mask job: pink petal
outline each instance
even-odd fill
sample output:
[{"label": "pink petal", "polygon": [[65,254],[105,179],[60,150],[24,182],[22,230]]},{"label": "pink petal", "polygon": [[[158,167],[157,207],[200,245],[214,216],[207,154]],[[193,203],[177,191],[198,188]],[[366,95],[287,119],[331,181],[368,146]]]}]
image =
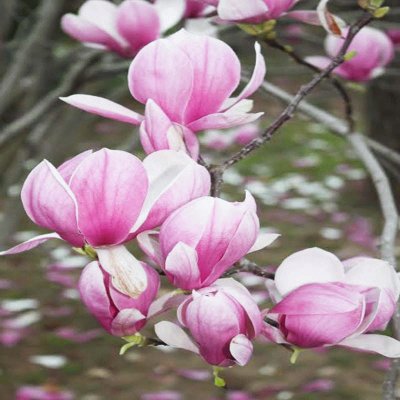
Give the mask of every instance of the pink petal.
[{"label": "pink petal", "polygon": [[210,129],[226,129],[254,122],[261,117],[264,113],[248,113],[252,108],[253,102],[250,100],[243,100],[227,110],[223,112],[207,115],[189,124],[188,128],[195,132]]},{"label": "pink petal", "polygon": [[185,290],[189,290],[201,287],[200,271],[197,262],[197,253],[193,248],[188,246],[182,242],[176,243],[176,245],[168,255],[166,259],[164,268],[168,277],[174,286]]},{"label": "pink petal", "polygon": [[310,283],[339,282],[344,282],[345,278],[343,265],[337,257],[331,253],[318,248],[311,248],[294,253],[286,258],[277,269],[275,277],[275,285],[282,296],[303,285]]},{"label": "pink petal", "polygon": [[159,39],[144,47],[137,55],[133,61],[128,72],[128,80],[130,92],[135,99],[144,104],[151,98],[164,111],[171,120],[179,123],[183,122],[185,110],[190,97],[192,90],[194,75],[194,70],[191,61],[187,55],[169,40],[165,39]]},{"label": "pink petal", "polygon": [[86,44],[94,44],[99,47],[103,47],[122,54],[125,52],[123,44],[117,40],[104,30],[91,22],[81,18],[81,17],[71,14],[65,14],[61,20],[61,26],[63,31],[75,39]]},{"label": "pink petal", "polygon": [[240,335],[235,336],[230,343],[229,349],[231,354],[236,361],[238,365],[243,366],[247,364],[250,360],[253,352],[253,346],[251,341],[243,334],[238,334]]},{"label": "pink petal", "polygon": [[224,109],[228,108],[242,100],[250,97],[253,93],[257,91],[262,84],[264,80],[266,72],[266,67],[265,60],[261,52],[261,46],[257,41],[255,44],[256,60],[254,70],[252,75],[249,81],[246,86],[238,96],[234,98],[228,100],[223,106]]},{"label": "pink petal", "polygon": [[332,60],[330,58],[323,56],[308,56],[310,57],[306,57],[305,60],[306,61],[321,70],[323,70],[330,64]]},{"label": "pink petal", "polygon": [[247,316],[251,322],[252,328],[249,334],[250,338],[256,337],[260,332],[262,328],[263,324],[262,317],[259,309],[256,303],[247,288],[232,278],[224,278],[216,281],[213,285],[223,288],[224,292],[227,293],[238,302],[245,311]]},{"label": "pink petal", "polygon": [[159,265],[163,265],[163,261],[161,253],[160,246],[158,240],[158,231],[153,231],[149,230],[141,233],[136,237],[138,244],[141,249],[155,264]]},{"label": "pink petal", "polygon": [[177,152],[170,150],[163,150],[151,154],[142,162],[149,178],[149,191],[142,211],[141,218],[131,232],[135,232],[140,226],[140,231],[148,230],[160,225],[174,211],[191,200],[205,195],[209,193],[211,183],[208,171],[182,152]]},{"label": "pink petal", "polygon": [[138,125],[143,121],[143,116],[127,108],[109,100],[96,96],[78,94],[59,98],[66,103],[90,113],[102,116],[103,117],[112,119],[123,122],[129,123],[134,125]]},{"label": "pink petal", "polygon": [[243,20],[254,17],[264,14],[268,11],[268,7],[265,1],[261,0],[252,0],[244,2],[243,0],[220,0],[218,4],[218,14],[220,18],[225,20],[232,21],[238,21]]},{"label": "pink petal", "polygon": [[188,298],[188,296],[183,294],[178,294],[174,291],[166,294],[162,296],[153,302],[150,307],[148,311],[148,319],[159,315],[173,308],[176,308],[180,306],[180,304]]},{"label": "pink petal", "polygon": [[366,334],[353,338],[349,339],[345,339],[338,344],[338,345],[351,348],[353,349],[376,353],[383,355],[390,358],[400,358],[400,341],[388,336],[372,334]]},{"label": "pink petal", "polygon": [[87,150],[68,160],[58,167],[57,169],[59,173],[62,177],[66,183],[69,183],[71,177],[76,169],[83,160],[91,154],[94,152],[91,150]]},{"label": "pink petal", "polygon": [[186,0],[155,0],[154,3],[155,8],[156,8],[161,21],[161,31],[164,32],[173,27],[183,18],[185,10],[186,4]]},{"label": "pink petal", "polygon": [[167,321],[162,321],[154,325],[155,332],[158,338],[168,345],[172,347],[184,349],[198,354],[199,352],[197,347],[183,329],[177,325],[171,322]]},{"label": "pink petal", "polygon": [[[210,37],[191,34],[182,29],[177,33],[169,37],[169,40],[185,53],[190,60],[194,69],[193,82],[193,87],[190,99],[185,112],[185,125],[202,117],[219,111],[224,101],[231,95],[238,85],[240,81],[240,63],[238,58],[231,48],[227,44],[220,40]],[[197,51],[192,51],[194,47]]]},{"label": "pink petal", "polygon": [[131,54],[134,54],[147,44],[158,38],[160,34],[160,19],[154,6],[142,0],[126,0],[118,7],[116,23],[118,31],[130,45]]},{"label": "pink petal", "polygon": [[87,308],[107,331],[110,332],[113,317],[116,310],[113,310],[104,282],[104,273],[97,261],[93,261],[86,266],[83,270],[79,282],[79,291],[81,295],[81,299]]},{"label": "pink petal", "polygon": [[147,193],[148,181],[145,169],[139,159],[126,152],[114,150],[102,149],[86,158],[79,166],[71,179],[70,185],[76,197],[78,205],[79,226],[80,230],[88,242],[95,247],[121,243],[126,239],[140,212]]},{"label": "pink petal", "polygon": [[146,319],[146,318],[139,310],[135,309],[122,309],[113,320],[111,326],[111,333],[116,336],[128,336],[133,334],[137,332],[137,328],[136,327],[137,323],[142,321]]},{"label": "pink petal", "polygon": [[50,239],[61,239],[61,237],[56,233],[48,233],[50,234],[45,234],[37,236],[24,242],[13,247],[7,250],[0,252],[0,256],[7,255],[15,254],[23,252],[28,251],[40,245]]},{"label": "pink petal", "polygon": [[260,233],[258,236],[256,241],[248,252],[247,254],[255,252],[263,249],[273,243],[277,239],[281,236],[280,234],[270,233]]},{"label": "pink petal", "polygon": [[79,233],[76,215],[77,211],[75,198],[71,190],[53,165],[46,160],[44,160],[31,171],[23,185],[21,193],[21,197],[25,210],[30,218],[38,225],[57,232],[62,238],[70,243],[74,246],[81,247],[83,244],[83,239]]},{"label": "pink petal", "polygon": [[84,3],[79,10],[78,14],[83,20],[87,21],[96,26],[100,29],[106,32],[116,41],[122,46],[126,45],[126,43],[119,33],[117,29],[117,17],[118,7],[114,4],[108,1],[102,0],[89,0]]},{"label": "pink petal", "polygon": [[193,159],[197,160],[199,152],[199,144],[197,139],[193,132],[183,126],[178,125],[173,123],[169,118],[157,104],[151,100],[146,103],[145,116],[145,120],[142,124],[140,130],[140,136],[142,145],[147,154],[160,150],[171,149],[171,150],[188,152]]}]

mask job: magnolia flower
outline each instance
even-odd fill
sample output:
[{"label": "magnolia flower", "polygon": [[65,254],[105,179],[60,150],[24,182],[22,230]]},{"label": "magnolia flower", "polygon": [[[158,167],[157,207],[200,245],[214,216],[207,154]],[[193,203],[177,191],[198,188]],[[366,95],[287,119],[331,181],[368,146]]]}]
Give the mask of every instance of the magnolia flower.
[{"label": "magnolia flower", "polygon": [[[353,40],[348,50],[348,53],[355,52],[353,57],[336,68],[333,72],[338,75],[347,80],[363,82],[374,78],[380,75],[384,72],[384,67],[391,62],[394,56],[394,45],[387,35],[377,29],[369,27],[363,27]],[[325,49],[329,57],[317,56],[307,57],[306,60],[310,63],[321,69],[326,68],[331,61],[339,52],[345,40],[346,39],[332,35],[328,35],[325,44]],[[344,38],[346,35],[347,30],[344,30]]]},{"label": "magnolia flower", "polygon": [[178,318],[181,325],[189,330],[193,341],[181,327],[171,322],[163,321],[156,324],[155,329],[157,336],[164,342],[170,346],[185,349],[201,355],[205,361],[212,365],[224,367],[236,364],[245,365],[251,357],[253,349],[252,341],[259,333],[262,326],[261,314],[257,305],[246,288],[235,280],[230,278],[219,280],[209,287],[194,291],[191,296],[178,307]]},{"label": "magnolia flower", "polygon": [[157,0],[154,5],[142,0],[125,0],[118,6],[106,0],[88,0],[79,8],[78,15],[67,14],[62,17],[61,26],[65,33],[88,46],[103,49],[114,52],[123,57],[131,58],[144,46],[160,37],[161,33],[173,26],[182,18],[185,5],[183,0]]},{"label": "magnolia flower", "polygon": [[381,260],[363,257],[348,260],[343,263],[332,254],[316,247],[295,253],[284,260],[277,270],[274,283],[268,282],[270,294],[277,304],[267,313],[267,317],[277,321],[279,329],[265,323],[263,334],[268,338],[278,343],[287,343],[303,348],[311,348],[336,345],[379,353],[389,357],[398,357],[400,353],[400,342],[387,336],[372,334],[368,332],[385,328],[395,310],[400,291],[399,278],[391,265]]},{"label": "magnolia flower", "polygon": [[393,44],[397,47],[400,45],[400,28],[393,28],[391,29],[390,29],[386,32],[388,36],[391,40]]},{"label": "magnolia flower", "polygon": [[88,309],[92,314],[109,333],[118,336],[129,336],[141,330],[147,322],[148,311],[158,292],[160,284],[160,280],[158,274],[155,270],[144,264],[142,264],[147,276],[147,288],[136,298],[130,297],[116,289],[113,284],[111,276],[101,267],[96,260],[87,265],[82,272],[79,283],[79,290],[81,298]]},{"label": "magnolia flower", "polygon": [[[227,270],[249,252],[258,250],[272,243],[279,235],[275,234],[259,234],[259,220],[256,214],[256,207],[254,199],[248,192],[243,202],[232,203],[218,198],[210,197],[202,197],[188,203],[174,212],[162,225],[159,234],[152,232],[144,232],[137,237],[141,247],[151,259],[160,265],[173,285],[182,289],[189,290],[208,286],[217,280]],[[154,240],[154,236],[158,236],[158,242]]]},{"label": "magnolia flower", "polygon": [[202,0],[203,2],[217,7],[218,16],[223,20],[250,23],[255,23],[257,24],[265,21],[279,18],[294,6],[299,0],[249,0],[245,1],[241,0]]},{"label": "magnolia flower", "polygon": [[186,147],[193,157],[197,152],[196,146],[193,142],[193,132],[209,129],[222,129],[249,123],[259,118],[263,113],[249,113],[252,107],[252,101],[246,99],[258,89],[263,81],[266,71],[265,62],[260,52],[260,45],[256,42],[256,63],[252,78],[242,92],[235,97],[230,97],[240,83],[241,68],[239,59],[229,46],[216,38],[191,34],[183,29],[165,39],[159,39],[144,47],[132,62],[128,74],[129,89],[135,99],[146,106],[145,117],[120,105],[99,97],[80,94],[61,99],[65,102],[88,112],[135,125],[141,125],[141,141],[146,152],[167,148],[179,150]]},{"label": "magnolia flower", "polygon": [[75,247],[84,247],[88,244],[95,249],[102,267],[115,278],[119,288],[124,287],[123,292],[134,297],[142,292],[146,286],[146,275],[139,261],[122,244],[132,239],[141,231],[160,225],[172,211],[194,198],[207,194],[210,186],[210,178],[208,172],[185,154],[172,151],[165,151],[153,153],[142,162],[131,154],[121,151],[103,149],[97,152],[87,151],[66,162],[57,169],[46,159],[33,169],[24,183],[21,194],[22,201],[27,214],[37,225],[55,231],[55,233],[41,235],[1,253],[0,255],[19,253],[30,249],[52,238],[63,239]]}]

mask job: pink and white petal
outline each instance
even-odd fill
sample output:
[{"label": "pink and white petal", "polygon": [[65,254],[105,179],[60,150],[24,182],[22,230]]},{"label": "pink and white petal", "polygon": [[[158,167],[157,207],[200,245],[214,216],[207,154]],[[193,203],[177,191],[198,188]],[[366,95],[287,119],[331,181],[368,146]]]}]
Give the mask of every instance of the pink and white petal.
[{"label": "pink and white petal", "polygon": [[81,247],[84,242],[79,232],[77,224],[77,211],[76,200],[73,193],[54,166],[45,159],[31,171],[23,185],[21,193],[21,197],[24,208],[30,218],[38,225],[57,232],[62,238],[70,243],[74,246]]},{"label": "pink and white petal", "polygon": [[133,55],[147,44],[157,39],[160,34],[160,19],[154,6],[142,0],[126,0],[118,7],[116,19],[117,29],[119,33],[130,45],[130,54]]},{"label": "pink and white petal", "polygon": [[100,264],[106,272],[108,272],[112,277],[112,283],[115,288],[122,293],[133,298],[136,298],[146,290],[148,283],[148,278],[145,270],[143,266],[123,245],[106,248],[96,248]]},{"label": "pink and white petal", "polygon": [[386,289],[392,293],[394,298],[397,300],[400,294],[400,280],[396,273],[395,269],[387,262],[382,260],[366,257],[356,257],[356,258],[348,260],[343,263],[346,269],[346,283],[357,285],[372,287],[377,287],[382,289]]},{"label": "pink and white petal", "polygon": [[[183,29],[175,34],[170,36],[169,39],[172,43],[184,52],[190,60],[194,70],[193,81],[193,86],[191,96],[185,112],[185,118],[184,125],[210,114],[218,112],[224,102],[233,92],[237,87],[240,81],[240,61],[232,49],[227,44],[220,40],[202,35],[194,35]],[[192,51],[194,47],[197,51]]]},{"label": "pink and white petal", "polygon": [[144,120],[143,116],[129,109],[114,102],[101,97],[81,94],[77,94],[66,97],[60,97],[60,99],[68,104],[85,111],[93,114],[123,122],[129,123],[133,125],[138,125]]},{"label": "pink and white petal", "polygon": [[249,113],[254,103],[250,100],[245,99],[236,104],[231,108],[221,113],[211,114],[197,120],[189,124],[188,128],[195,132],[210,129],[226,129],[250,123],[254,122],[264,114],[263,112],[257,113]]},{"label": "pink and white petal", "polygon": [[344,267],[338,258],[333,254],[318,248],[310,248],[294,253],[285,259],[278,268],[275,275],[275,283],[278,290],[282,296],[303,285],[311,283],[340,282],[345,282]]},{"label": "pink and white petal", "polygon": [[163,265],[163,260],[158,239],[159,232],[152,230],[148,230],[137,235],[136,239],[137,239],[138,244],[141,249],[152,261],[158,265]]},{"label": "pink and white petal", "polygon": [[154,327],[157,337],[169,346],[176,348],[184,349],[199,354],[198,348],[187,334],[182,328],[175,324],[171,322],[167,321],[162,321],[154,325]]},{"label": "pink and white petal", "polygon": [[238,365],[243,366],[247,364],[250,360],[253,352],[253,346],[251,341],[243,334],[239,334],[232,339],[229,346],[229,350]]},{"label": "pink and white petal", "polygon": [[267,323],[264,323],[261,333],[261,335],[269,341],[273,343],[280,344],[288,344],[288,343],[285,339],[282,333],[278,328]]},{"label": "pink and white petal", "polygon": [[186,4],[185,0],[155,0],[154,5],[157,11],[160,18],[161,27],[161,31],[164,32],[173,27],[183,18],[186,8]]},{"label": "pink and white petal", "polygon": [[45,234],[36,236],[7,250],[3,251],[0,252],[0,256],[9,255],[20,253],[31,250],[32,249],[51,239],[63,239],[56,233],[48,233],[50,234]]},{"label": "pink and white petal", "polygon": [[66,183],[69,183],[71,177],[76,169],[83,160],[91,154],[93,153],[93,150],[87,150],[68,160],[58,167],[57,169],[59,173],[62,177]]},{"label": "pink and white petal", "polygon": [[135,309],[125,309],[121,310],[113,320],[111,326],[111,333],[116,336],[128,336],[133,334],[138,331],[136,324],[142,321],[147,319],[139,310]]},{"label": "pink and white petal", "polygon": [[253,0],[249,1],[237,0],[220,0],[218,4],[218,15],[221,19],[231,21],[239,21],[258,16],[264,14],[268,11],[268,7],[265,1],[261,0]]},{"label": "pink and white petal", "polygon": [[131,94],[135,99],[144,104],[151,98],[161,108],[170,119],[178,123],[183,123],[186,107],[189,101],[192,91],[194,75],[194,70],[190,58],[180,49],[169,40],[165,39],[159,39],[145,46],[138,54],[133,61],[129,69],[128,76],[128,83]]},{"label": "pink and white petal", "polygon": [[93,314],[102,326],[109,332],[115,310],[111,303],[104,283],[105,275],[97,261],[93,261],[86,266],[83,270],[80,277],[78,286],[81,299],[91,314]]},{"label": "pink and white petal", "polygon": [[367,352],[371,352],[380,354],[386,357],[392,358],[396,358],[400,357],[400,341],[388,336],[383,335],[371,334],[365,334],[353,338],[345,339],[337,344],[340,346],[346,347]]},{"label": "pink and white petal", "polygon": [[182,242],[176,243],[176,245],[168,255],[165,261],[164,269],[167,275],[167,276],[174,286],[186,290],[190,290],[198,288],[202,286],[198,262],[198,258],[196,250]]},{"label": "pink and white petal", "polygon": [[270,245],[277,239],[281,236],[280,234],[270,233],[260,233],[258,236],[256,241],[248,252],[247,254],[248,254],[261,250]]},{"label": "pink and white petal", "polygon": [[91,22],[73,14],[65,14],[61,20],[61,26],[63,31],[73,38],[86,44],[95,44],[119,52],[123,51],[122,44],[108,33],[102,29],[102,27],[97,26]]},{"label": "pink and white petal", "polygon": [[148,180],[146,172],[140,160],[136,157],[124,151],[102,149],[83,160],[72,177],[70,184],[78,204],[78,210],[79,228],[88,243],[95,247],[119,244],[126,240],[131,228],[137,220],[147,194],[148,186]]},{"label": "pink and white petal", "polygon": [[153,153],[146,157],[143,164],[149,178],[149,191],[139,219],[130,232],[135,233],[140,227],[140,231],[151,229],[159,225],[174,211],[191,200],[208,194],[210,189],[210,176],[207,170],[198,164],[185,153],[171,150],[161,150]]},{"label": "pink and white petal", "polygon": [[84,3],[80,8],[78,14],[82,19],[89,22],[108,33],[115,40],[122,46],[126,45],[125,40],[121,36],[118,31],[116,22],[117,18],[118,7],[114,4],[108,1],[104,0],[89,0]]},{"label": "pink and white petal", "polygon": [[251,337],[252,338],[258,335],[262,328],[262,318],[261,313],[256,303],[253,299],[249,291],[239,282],[232,278],[225,278],[217,280],[214,284],[215,286],[222,287],[224,291],[236,300],[243,308],[252,324],[253,330]]},{"label": "pink and white petal", "polygon": [[320,69],[320,70],[324,70],[331,62],[332,61],[330,58],[323,56],[310,56],[305,58],[305,61]]},{"label": "pink and white petal", "polygon": [[[324,315],[330,315],[347,313],[351,313],[362,308],[365,301],[364,296],[355,290],[353,285],[348,285],[333,283],[317,283],[313,284],[305,284],[292,291],[270,310],[270,314],[279,314],[299,316]],[[364,317],[364,310],[361,315]],[[354,326],[358,327],[359,323]]]},{"label": "pink and white petal", "polygon": [[225,101],[220,111],[225,110],[232,107],[232,106],[240,101],[249,97],[255,92],[256,92],[263,82],[266,74],[266,65],[265,60],[261,52],[261,46],[257,41],[255,44],[256,60],[254,70],[252,75],[248,83],[242,91],[237,97],[231,98]]},{"label": "pink and white petal", "polygon": [[150,306],[148,313],[148,319],[159,315],[171,309],[179,307],[189,296],[173,291],[162,296],[153,302]]}]

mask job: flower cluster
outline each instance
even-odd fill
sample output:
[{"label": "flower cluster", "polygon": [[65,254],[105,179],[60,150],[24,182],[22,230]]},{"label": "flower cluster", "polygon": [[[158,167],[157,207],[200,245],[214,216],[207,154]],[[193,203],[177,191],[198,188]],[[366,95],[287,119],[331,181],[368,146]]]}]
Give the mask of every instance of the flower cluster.
[{"label": "flower cluster", "polygon": [[[125,0],[118,6],[104,0],[89,0],[80,9],[78,15],[64,15],[61,26],[68,34],[88,45],[110,50],[124,57],[134,57],[128,72],[128,87],[133,98],[145,106],[142,114],[101,97],[77,94],[61,99],[67,103],[90,113],[139,126],[141,144],[147,156],[143,160],[125,151],[104,149],[84,152],[70,159],[57,168],[45,159],[31,171],[22,188],[21,197],[26,213],[35,224],[50,231],[0,253],[4,255],[27,251],[51,239],[63,240],[92,259],[82,272],[79,283],[80,299],[109,334],[125,337],[136,335],[156,316],[164,315],[166,310],[177,309],[178,324],[165,319],[155,324],[155,333],[164,344],[189,350],[199,355],[209,364],[220,367],[246,364],[252,356],[254,338],[261,337],[296,350],[337,345],[379,353],[389,357],[400,357],[400,342],[390,337],[370,333],[385,328],[395,311],[400,292],[400,281],[392,266],[382,260],[360,257],[341,262],[336,256],[321,249],[309,249],[290,255],[276,270],[275,279],[266,279],[266,290],[274,303],[271,309],[260,310],[250,292],[240,282],[226,276],[248,254],[269,246],[280,235],[261,233],[255,200],[248,191],[241,203],[210,196],[211,177],[209,171],[200,162],[200,146],[196,135],[202,131],[242,127],[231,141],[242,144],[258,137],[256,125],[248,125],[261,117],[262,113],[252,113],[253,102],[249,99],[263,83],[267,67],[259,44],[255,44],[256,59],[253,74],[244,88],[236,93],[241,79],[241,63],[232,48],[217,38],[195,35],[183,29],[164,39],[161,34],[184,17],[202,17],[215,7],[221,20],[253,24],[280,17],[295,5],[296,0],[272,1],[268,0],[240,1],[227,0],[177,1],[173,15],[160,10],[166,1]],[[336,69],[336,73],[348,79],[360,81],[368,80],[390,61],[393,55],[393,46],[383,33],[367,27],[362,29],[350,48],[357,55]],[[327,53],[333,58],[344,40],[333,36],[327,39]],[[165,275],[171,286],[169,293],[159,296],[160,274]],[[331,59],[309,58],[314,65],[323,66]],[[140,249],[134,255],[127,247],[132,241]]]}]

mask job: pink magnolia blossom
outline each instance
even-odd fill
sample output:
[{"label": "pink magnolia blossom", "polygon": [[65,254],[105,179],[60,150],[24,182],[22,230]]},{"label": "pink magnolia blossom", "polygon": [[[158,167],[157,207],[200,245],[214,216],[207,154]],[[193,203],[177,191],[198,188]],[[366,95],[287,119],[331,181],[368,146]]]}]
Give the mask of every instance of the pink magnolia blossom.
[{"label": "pink magnolia blossom", "polygon": [[161,33],[174,25],[182,18],[184,10],[184,0],[157,0],[154,5],[142,0],[125,0],[118,6],[109,1],[103,0],[88,0],[79,8],[78,15],[70,14],[64,15],[61,21],[61,26],[65,33],[88,46],[103,49],[114,52],[123,57],[131,58],[144,46],[160,37]]},{"label": "pink magnolia blossom", "polygon": [[[392,60],[394,56],[394,45],[386,34],[379,30],[371,27],[364,27],[356,36],[349,47],[348,52],[353,52],[356,54],[350,60],[346,61],[334,70],[333,72],[343,78],[348,80],[361,82],[370,80],[382,74],[385,68]],[[325,44],[325,50],[329,57],[317,56],[307,57],[307,61],[319,68],[324,69],[330,63],[332,58],[336,56],[342,46],[345,39],[338,36],[328,35]],[[344,38],[346,35],[347,30],[344,30]]]},{"label": "pink magnolia blossom", "polygon": [[252,101],[247,99],[257,90],[263,81],[266,71],[265,62],[260,51],[260,45],[256,42],[256,63],[253,75],[248,84],[237,96],[231,97],[240,82],[241,68],[239,59],[230,47],[220,40],[210,37],[191,34],[183,29],[165,39],[159,39],[144,47],[132,62],[128,74],[129,89],[135,99],[146,106],[145,117],[111,101],[95,96],[78,94],[61,99],[69,104],[88,112],[135,125],[141,125],[141,141],[146,152],[163,149],[180,150],[185,147],[194,158],[198,152],[193,132],[209,129],[220,129],[233,127],[251,122],[259,118],[263,113],[249,113],[252,108]]},{"label": "pink magnolia blossom", "polygon": [[[243,202],[232,203],[218,198],[210,197],[202,197],[188,203],[174,212],[162,225],[159,234],[152,232],[145,232],[137,237],[140,245],[151,259],[160,265],[173,285],[186,290],[196,289],[210,285],[214,282],[237,261],[250,252],[258,250],[272,243],[279,235],[273,234],[265,234],[259,235],[259,220],[256,214],[256,207],[254,199],[249,192]],[[158,243],[153,237],[158,236]]]},{"label": "pink magnolia blossom", "polygon": [[203,2],[217,7],[218,16],[223,20],[232,21],[237,21],[247,23],[255,23],[257,24],[265,21],[279,18],[294,6],[299,0],[249,0],[245,1],[241,0],[203,0]]},{"label": "pink magnolia blossom", "polygon": [[87,244],[95,248],[101,264],[114,278],[119,278],[121,286],[128,275],[130,279],[125,285],[125,293],[134,297],[142,292],[146,286],[146,275],[139,261],[124,247],[123,243],[132,239],[142,230],[150,229],[160,225],[172,211],[194,198],[207,194],[210,187],[210,178],[208,172],[185,154],[167,150],[153,153],[142,162],[127,152],[103,149],[96,152],[87,151],[64,163],[57,169],[46,160],[33,169],[24,183],[21,194],[23,204],[28,216],[38,225],[56,232],[41,235],[1,253],[0,255],[19,253],[30,249],[52,238],[63,239],[75,247],[83,247]]},{"label": "pink magnolia blossom", "polygon": [[190,331],[193,341],[181,327],[171,322],[163,321],[156,324],[155,329],[157,336],[163,341],[170,346],[189,350],[201,355],[205,361],[212,365],[224,367],[236,364],[245,365],[251,357],[253,349],[251,340],[259,334],[262,326],[261,314],[258,307],[245,287],[233,279],[228,278],[219,280],[209,287],[194,291],[192,295],[179,306],[178,311],[179,323]]},{"label": "pink magnolia blossom", "polygon": [[336,345],[379,353],[389,357],[398,357],[400,353],[400,342],[387,336],[371,334],[369,332],[385,328],[395,310],[400,291],[400,281],[393,267],[381,260],[363,257],[359,257],[342,262],[329,252],[316,248],[312,248],[295,253],[285,259],[277,269],[274,283],[268,282],[270,294],[277,304],[267,313],[268,317],[277,321],[279,329],[267,323],[264,329],[265,336],[275,342],[292,344],[302,348],[312,348]]},{"label": "pink magnolia blossom", "polygon": [[15,400],[72,400],[76,397],[69,391],[63,391],[58,388],[51,385],[46,386],[23,386],[19,388],[16,394]]},{"label": "pink magnolia blossom", "polygon": [[79,283],[79,290],[82,300],[88,309],[92,314],[109,333],[118,336],[126,336],[131,335],[141,330],[146,323],[148,311],[158,292],[160,285],[160,280],[157,272],[148,266],[143,264],[147,277],[147,288],[136,298],[132,298],[117,289],[113,283],[112,277],[95,261],[87,265],[83,271]]}]

